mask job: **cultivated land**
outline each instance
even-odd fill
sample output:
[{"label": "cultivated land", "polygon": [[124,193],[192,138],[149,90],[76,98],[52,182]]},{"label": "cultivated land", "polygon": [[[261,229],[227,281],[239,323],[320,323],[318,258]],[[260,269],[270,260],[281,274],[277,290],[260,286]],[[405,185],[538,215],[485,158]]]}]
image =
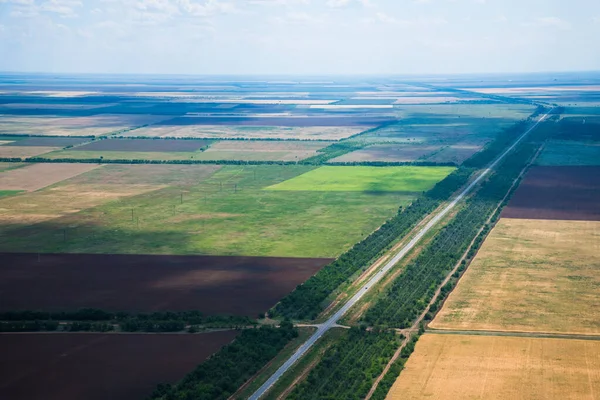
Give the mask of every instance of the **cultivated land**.
[{"label": "cultivated land", "polygon": [[129,311],[136,312],[197,310],[208,315],[242,315],[252,317],[265,312],[284,296],[319,270],[330,259],[234,257],[113,255],[27,254],[0,254],[3,263],[0,269],[0,311],[29,310],[60,311],[90,307],[112,311]]},{"label": "cultivated land", "polygon": [[0,148],[0,158],[26,158],[33,157],[52,152],[60,149],[59,147],[27,146],[16,146],[2,145]]},{"label": "cultivated land", "polygon": [[208,146],[211,142],[200,140],[158,140],[136,139],[110,139],[97,141],[74,148],[73,151],[111,151],[134,152],[193,152]]},{"label": "cultivated land", "polygon": [[133,136],[158,137],[186,138],[184,137],[198,138],[221,139],[274,139],[297,140],[331,140],[335,141],[347,138],[373,128],[376,126],[355,127],[349,126],[319,126],[297,127],[293,126],[283,127],[267,125],[263,126],[238,126],[216,125],[188,126],[175,126],[154,126],[133,131],[128,135]]},{"label": "cultivated land", "polygon": [[600,221],[600,167],[585,166],[581,167],[570,166],[562,167],[546,167],[538,166],[531,169],[515,193],[508,206],[504,209],[502,216],[506,218],[581,220],[591,220]]},{"label": "cultivated land", "polygon": [[[0,238],[0,251],[40,252],[156,254],[191,254],[329,258],[337,256],[379,227],[384,221],[396,213],[399,206],[405,205],[417,196],[409,190],[421,190],[422,183],[409,181],[410,186],[390,187],[403,192],[387,192],[390,184],[375,180],[361,181],[362,176],[355,176],[353,191],[306,191],[300,195],[294,191],[264,189],[310,171],[314,166],[224,166],[209,177],[198,176],[196,181],[190,184],[183,182],[164,187],[140,179],[139,184],[104,184],[100,182],[111,181],[109,169],[90,173],[94,179],[89,181],[83,176],[35,193],[1,200],[0,205],[6,218],[16,215],[31,214],[33,220],[47,220],[42,224],[24,226],[22,217],[14,217],[12,224],[4,224]],[[425,169],[424,178],[429,179],[429,186],[445,175]],[[105,201],[112,193],[118,201]],[[83,207],[85,201],[100,206]],[[145,168],[163,166],[139,166],[138,172]],[[24,210],[22,204],[36,204]],[[123,194],[132,191],[131,196],[124,198]],[[54,219],[48,221],[47,215],[55,215]],[[69,210],[73,213],[57,218]],[[67,240],[62,236],[66,228]],[[389,178],[384,173],[379,179]]]},{"label": "cultivated land", "polygon": [[62,147],[72,146],[84,143],[91,139],[84,138],[54,137],[53,137],[14,137],[13,141],[7,146],[17,146],[21,147],[24,146],[47,147],[57,147],[64,148]]},{"label": "cultivated land", "polygon": [[100,115],[75,117],[48,117],[44,116],[28,117],[24,117],[8,115],[2,115],[0,119],[0,135],[6,135],[16,134],[39,135],[68,136],[98,136],[113,133],[124,130],[157,122],[166,119],[162,116],[152,115],[115,115],[104,114]]},{"label": "cultivated land", "polygon": [[528,400],[535,399],[593,399],[600,390],[600,342],[583,340],[506,337],[494,337],[426,334],[420,338],[405,368],[387,396],[388,400],[403,399],[487,399],[501,400],[516,399]]},{"label": "cultivated land", "polygon": [[120,400],[141,399],[150,396],[159,382],[175,383],[207,358],[236,337],[235,330],[191,335],[169,334],[154,335],[140,334],[117,335],[113,334],[6,334],[0,335],[0,350],[2,357],[0,364],[0,386],[3,398],[14,400],[46,399],[51,400],[100,400],[111,399]]},{"label": "cultivated land", "polygon": [[600,277],[597,270],[600,265],[600,222],[590,221],[561,221],[508,219],[504,218],[497,224],[440,312],[429,326],[435,329],[544,332],[580,334],[600,334]]},{"label": "cultivated land", "polygon": [[363,192],[421,192],[429,189],[456,169],[452,167],[413,167],[409,166],[391,167],[366,167],[362,166],[350,167],[325,166],[308,172],[276,185],[270,186],[267,190],[278,191],[333,191],[352,192],[356,191]]},{"label": "cultivated land", "polygon": [[236,141],[224,141],[212,143],[204,140],[134,139],[112,139],[99,141],[71,149],[45,154],[43,158],[54,159],[93,159],[120,160],[138,159],[151,160],[199,160],[268,161],[299,161],[317,154],[317,151],[333,143],[324,141]]},{"label": "cultivated land", "polygon": [[98,167],[98,165],[88,164],[72,164],[67,163],[63,164],[34,164],[21,168],[2,172],[0,175],[0,189],[5,190],[16,190],[35,191],[72,177],[79,175],[92,170]]},{"label": "cultivated land", "polygon": [[89,160],[170,160],[190,160],[199,159],[203,152],[186,152],[182,151],[166,152],[148,151],[144,152],[130,151],[88,151],[72,149],[44,154],[44,158],[53,160],[60,159]]},{"label": "cultivated land", "polygon": [[213,144],[201,155],[197,158],[201,159],[224,160],[263,160],[290,161],[301,160],[316,155],[317,151],[331,144],[333,142],[314,142],[302,141],[298,142],[290,141],[222,141]]},{"label": "cultivated land", "polygon": [[600,143],[591,143],[568,141],[551,141],[545,145],[544,150],[536,162],[537,165],[546,166],[600,166]]},{"label": "cultivated land", "polygon": [[[51,237],[58,238],[57,234],[65,229],[77,227],[77,223],[70,225],[57,225],[47,222],[68,215],[88,211],[94,213],[90,209],[109,202],[157,190],[162,187],[155,185],[78,185],[63,184],[34,192],[24,193],[15,198],[2,199],[0,203],[0,243],[10,239],[13,234],[28,236],[37,232],[49,229],[48,233]],[[30,242],[30,251],[35,251],[35,242]],[[18,250],[7,245],[3,250],[8,251]],[[17,234],[13,229],[23,228],[25,230]],[[27,245],[24,243],[21,251],[26,251]],[[48,224],[35,225],[46,221]],[[102,219],[102,214],[96,215]]]},{"label": "cultivated land", "polygon": [[406,162],[415,161],[437,151],[441,147],[422,144],[381,144],[377,145],[372,145],[365,148],[344,155],[336,158],[330,161],[337,162],[385,161],[390,162]]}]

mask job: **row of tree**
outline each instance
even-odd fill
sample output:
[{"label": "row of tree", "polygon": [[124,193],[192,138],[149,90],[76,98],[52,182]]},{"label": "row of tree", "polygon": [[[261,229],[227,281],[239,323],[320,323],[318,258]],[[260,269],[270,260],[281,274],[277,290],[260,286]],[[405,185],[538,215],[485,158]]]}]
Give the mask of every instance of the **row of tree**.
[{"label": "row of tree", "polygon": [[154,400],[227,400],[243,384],[279,353],[291,340],[298,336],[297,330],[290,322],[283,322],[279,328],[266,326],[255,329],[247,329],[242,331],[235,341],[226,346],[190,373],[181,381],[175,385],[163,384],[159,385],[151,397]]},{"label": "row of tree", "polygon": [[40,311],[20,311],[0,312],[1,330],[18,332],[49,330],[74,331],[72,330],[102,332],[113,330],[131,332],[178,332],[186,330],[195,332],[206,329],[227,328],[233,329],[256,326],[257,322],[249,317],[243,316],[217,315],[205,315],[197,311],[140,313],[112,312],[90,308],[73,311],[50,312]]},{"label": "row of tree", "polygon": [[327,350],[319,362],[304,381],[293,390],[287,398],[292,400],[323,399],[357,400],[365,398],[376,378],[380,375],[400,344],[401,337],[393,331],[368,331],[363,328],[352,328],[342,339]]}]

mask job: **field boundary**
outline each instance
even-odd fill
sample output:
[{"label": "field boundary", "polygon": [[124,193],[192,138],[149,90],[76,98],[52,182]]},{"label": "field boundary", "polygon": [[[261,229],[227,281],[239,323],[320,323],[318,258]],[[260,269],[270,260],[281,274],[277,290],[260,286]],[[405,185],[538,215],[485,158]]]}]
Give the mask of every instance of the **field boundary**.
[{"label": "field boundary", "polygon": [[563,339],[600,341],[600,335],[590,335],[571,333],[532,332],[528,331],[513,331],[509,330],[503,331],[475,330],[465,330],[439,329],[427,328],[424,333],[442,335],[458,335],[481,336],[521,337],[538,338]]}]

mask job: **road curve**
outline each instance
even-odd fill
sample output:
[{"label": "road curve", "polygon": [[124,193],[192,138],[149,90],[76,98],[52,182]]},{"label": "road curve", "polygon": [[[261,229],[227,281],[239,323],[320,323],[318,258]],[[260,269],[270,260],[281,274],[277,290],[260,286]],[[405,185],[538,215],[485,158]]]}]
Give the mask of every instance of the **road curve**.
[{"label": "road curve", "polygon": [[408,243],[382,268],[351,298],[331,317],[324,323],[320,325],[315,333],[248,399],[253,400],[257,400],[265,394],[285,372],[303,356],[325,333],[337,324],[338,320],[351,308],[399,262],[408,252],[414,248],[417,243],[473,189],[503,158],[515,148],[518,144],[550,114],[551,111],[543,116],[522,135],[475,179],[442,210],[423,227],[415,236],[412,240]]}]

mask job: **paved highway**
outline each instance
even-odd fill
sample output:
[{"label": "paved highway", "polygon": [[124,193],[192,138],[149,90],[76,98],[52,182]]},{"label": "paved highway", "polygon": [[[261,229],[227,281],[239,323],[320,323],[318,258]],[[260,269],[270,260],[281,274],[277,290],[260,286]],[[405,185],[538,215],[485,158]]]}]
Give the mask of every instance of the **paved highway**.
[{"label": "paved highway", "polygon": [[267,392],[272,385],[295,363],[330,329],[335,326],[341,317],[351,308],[374,286],[419,242],[422,238],[468,194],[469,194],[474,187],[509,153],[534,129],[550,114],[548,113],[543,116],[521,136],[485,170],[480,173],[459,195],[423,227],[415,236],[412,240],[408,243],[382,268],[348,301],[329,319],[318,327],[317,331],[262,385],[249,399],[252,400],[257,400]]}]

